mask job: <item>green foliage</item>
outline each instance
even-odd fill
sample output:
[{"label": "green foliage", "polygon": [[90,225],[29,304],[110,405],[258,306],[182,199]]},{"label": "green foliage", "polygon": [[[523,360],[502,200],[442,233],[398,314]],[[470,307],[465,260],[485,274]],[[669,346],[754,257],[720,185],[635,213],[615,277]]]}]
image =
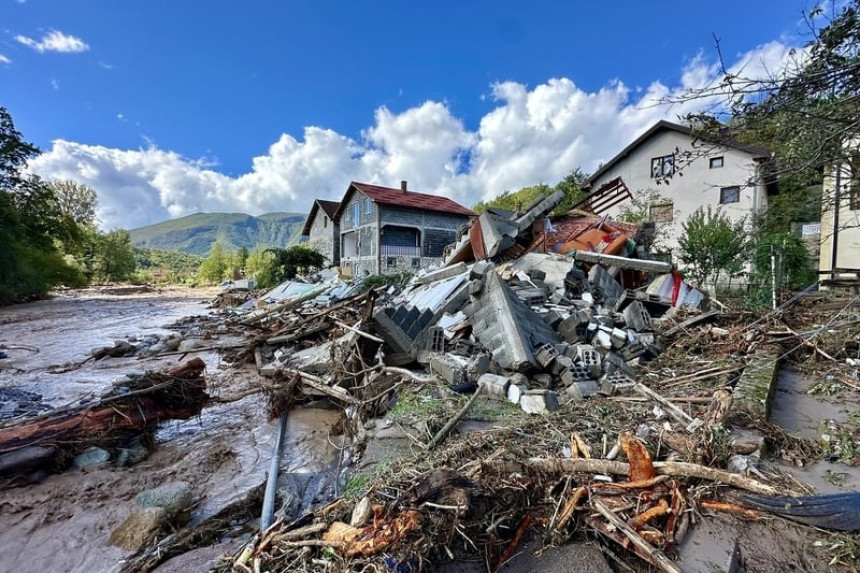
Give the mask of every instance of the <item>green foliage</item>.
[{"label": "green foliage", "polygon": [[7,190],[17,187],[21,182],[22,172],[28,160],[41,152],[37,147],[24,141],[21,133],[16,129],[11,115],[5,107],[0,106],[0,190]]},{"label": "green foliage", "polygon": [[246,272],[246,276],[252,277],[256,280],[258,288],[270,288],[276,286],[278,283],[277,277],[280,276],[280,272],[277,257],[264,246],[260,245],[253,248],[248,255],[244,267]]},{"label": "green foliage", "polygon": [[709,205],[706,211],[699,207],[682,225],[683,233],[679,240],[681,252],[680,257],[685,275],[698,285],[710,284],[714,290],[721,279],[729,279],[741,272],[744,264],[743,256],[746,248],[746,233],[744,220],[733,222],[725,215],[718,211],[714,213]]},{"label": "green foliage", "polygon": [[409,270],[401,270],[401,271],[385,274],[371,275],[363,278],[359,290],[362,293],[367,292],[373,288],[386,288],[390,286],[406,284],[413,276],[413,272]]},{"label": "green foliage", "polygon": [[[807,248],[802,238],[794,232],[775,232],[770,234],[758,235],[750,245],[750,252],[754,270],[751,280],[759,287],[747,302],[749,306],[756,307],[771,306],[773,287],[775,281],[777,293],[787,289],[795,289],[805,287],[817,280],[817,273],[812,269]],[[773,254],[776,277],[772,276],[771,254]]]},{"label": "green foliage", "polygon": [[228,265],[227,256],[225,255],[223,247],[219,241],[212,245],[209,255],[201,264],[198,271],[198,277],[201,282],[207,284],[214,284],[220,282],[227,277]]},{"label": "green foliage", "polygon": [[280,274],[277,282],[281,282],[285,280],[290,280],[299,274],[306,274],[310,272],[324,268],[327,258],[323,254],[308,246],[304,245],[295,245],[285,249],[269,249],[270,252],[274,254],[278,265]]},{"label": "green foliage", "polygon": [[126,280],[130,278],[136,267],[135,256],[128,231],[124,230],[115,230],[99,236],[95,243],[95,250],[93,260],[93,279],[104,282],[116,282]]},{"label": "green foliage", "polygon": [[143,282],[156,282],[179,283],[189,282],[196,274],[203,261],[203,257],[182,252],[135,248],[134,250],[136,265]]},{"label": "green foliage", "polygon": [[553,210],[554,214],[565,212],[586,196],[580,189],[588,177],[581,169],[576,168],[561,181],[552,187],[545,184],[524,187],[514,192],[507,190],[495,198],[489,201],[481,201],[473,207],[473,211],[480,213],[491,207],[515,212],[524,209],[537,199],[546,197],[558,190],[563,192],[563,198],[557,207]]}]

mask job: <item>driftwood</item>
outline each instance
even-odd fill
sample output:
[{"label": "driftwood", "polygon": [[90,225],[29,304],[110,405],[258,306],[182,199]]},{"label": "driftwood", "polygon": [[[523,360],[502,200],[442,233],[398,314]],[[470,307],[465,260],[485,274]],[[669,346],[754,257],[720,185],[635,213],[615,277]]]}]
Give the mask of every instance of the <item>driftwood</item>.
[{"label": "driftwood", "polygon": [[640,550],[649,557],[651,562],[662,570],[668,573],[682,573],[682,570],[661,551],[649,543],[644,539],[631,527],[617,516],[599,500],[594,500],[592,503],[596,510],[608,520],[613,526],[619,530]]},{"label": "driftwood", "polygon": [[[584,459],[531,458],[520,461],[496,460],[481,463],[482,471],[498,474],[531,471],[559,474],[579,472],[621,475],[629,475],[630,467],[628,463],[598,459]],[[654,470],[657,475],[665,475],[698,478],[726,484],[749,491],[766,495],[775,495],[787,493],[785,491],[763,483],[745,476],[692,463],[658,461],[653,463]]]},{"label": "driftwood", "polygon": [[109,446],[121,439],[153,429],[162,421],[170,419],[187,419],[198,414],[208,400],[205,381],[202,375],[206,363],[196,358],[165,373],[150,373],[125,385],[122,392],[115,390],[92,404],[56,410],[0,429],[0,475],[9,475],[27,469],[10,462],[24,450],[28,451],[54,449],[54,459],[45,461],[62,462],[89,446],[96,445]]},{"label": "driftwood", "polygon": [[446,424],[431,440],[427,446],[427,450],[432,450],[440,445],[469,410],[481,392],[482,386],[479,385],[474,393],[467,402]]}]

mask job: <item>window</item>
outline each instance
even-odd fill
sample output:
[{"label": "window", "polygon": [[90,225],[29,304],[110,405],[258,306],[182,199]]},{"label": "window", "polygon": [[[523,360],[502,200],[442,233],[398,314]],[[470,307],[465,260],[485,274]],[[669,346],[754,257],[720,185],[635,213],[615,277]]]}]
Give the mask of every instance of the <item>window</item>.
[{"label": "window", "polygon": [[411,262],[412,264],[412,268],[415,269],[419,269],[420,267],[420,258],[412,258]]},{"label": "window", "polygon": [[327,228],[328,226],[328,222],[329,220],[327,216],[324,216],[324,220],[323,218],[324,224],[324,228]]},{"label": "window", "polygon": [[651,163],[651,177],[654,178],[668,176],[674,173],[674,154],[661,157],[652,158]]},{"label": "window", "polygon": [[673,220],[673,203],[665,203],[663,204],[651,205],[649,208],[649,216],[650,220],[656,223],[669,222]]},{"label": "window", "polygon": [[388,269],[394,269],[396,266],[396,258],[394,257],[387,257],[386,261],[386,265]]},{"label": "window", "polygon": [[365,199],[365,213],[367,214],[371,214],[372,212],[372,201],[369,199]]},{"label": "window", "polygon": [[735,203],[739,202],[740,188],[739,186],[733,186],[729,187],[721,188],[720,193],[720,204]]},{"label": "window", "polygon": [[724,166],[724,158],[722,157],[713,157],[715,158],[710,158],[709,163],[709,167],[710,169],[721,168]]},{"label": "window", "polygon": [[360,204],[361,203],[357,202],[353,204],[353,225],[357,227],[360,223]]}]

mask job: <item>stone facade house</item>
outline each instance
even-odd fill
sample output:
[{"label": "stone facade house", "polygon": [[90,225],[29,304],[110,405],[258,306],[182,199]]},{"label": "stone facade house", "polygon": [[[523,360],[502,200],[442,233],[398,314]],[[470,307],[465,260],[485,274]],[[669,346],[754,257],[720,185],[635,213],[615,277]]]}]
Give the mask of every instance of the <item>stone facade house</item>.
[{"label": "stone facade house", "polygon": [[[683,234],[682,225],[697,208],[711,206],[713,212],[720,211],[734,221],[744,218],[748,224],[767,207],[768,193],[774,190],[767,185],[766,175],[772,152],[765,149],[729,141],[709,142],[698,139],[690,128],[666,121],[659,121],[602,166],[588,181],[585,190],[592,193],[620,176],[633,195],[637,210],[645,209],[647,219],[655,223],[659,239],[655,250],[677,260],[678,240]],[[628,202],[616,204],[606,212],[615,218],[632,205]]]},{"label": "stone facade house", "polygon": [[302,236],[308,238],[307,245],[326,256],[328,260],[327,265],[337,267],[340,263],[340,230],[335,215],[340,204],[339,202],[316,199],[303,227]]},{"label": "stone facade house", "polygon": [[425,268],[442,262],[444,248],[456,240],[458,229],[469,221],[476,213],[448,198],[416,192],[407,189],[407,183],[403,181],[400,189],[355,182],[350,184],[333,218],[340,226],[340,260],[341,272],[346,275],[359,276]]}]

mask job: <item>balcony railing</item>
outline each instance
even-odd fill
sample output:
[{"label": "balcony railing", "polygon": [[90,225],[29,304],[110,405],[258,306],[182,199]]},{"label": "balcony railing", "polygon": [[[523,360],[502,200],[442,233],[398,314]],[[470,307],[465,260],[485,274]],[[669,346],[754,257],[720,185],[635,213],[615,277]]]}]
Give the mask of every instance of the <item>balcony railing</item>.
[{"label": "balcony railing", "polygon": [[421,257],[421,247],[415,246],[404,246],[380,245],[380,255],[383,257]]}]

